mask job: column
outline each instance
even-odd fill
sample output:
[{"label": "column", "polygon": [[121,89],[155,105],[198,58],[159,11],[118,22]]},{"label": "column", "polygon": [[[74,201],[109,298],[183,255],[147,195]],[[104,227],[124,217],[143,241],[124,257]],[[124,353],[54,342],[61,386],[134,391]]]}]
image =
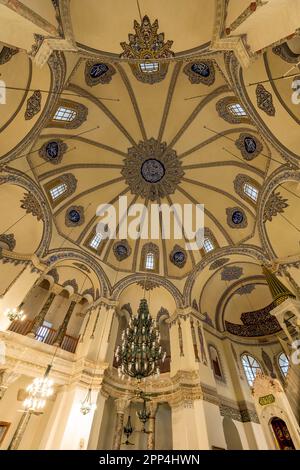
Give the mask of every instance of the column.
[{"label": "column", "polygon": [[97,403],[97,408],[95,412],[93,421],[91,429],[90,436],[88,444],[88,450],[96,450],[98,449],[98,445],[99,439],[102,420],[106,401],[109,395],[105,392],[102,389],[99,393]]},{"label": "column", "polygon": [[156,414],[158,406],[158,403],[149,402],[148,409],[150,412],[149,422],[148,426],[147,443],[147,450],[154,450],[155,448],[155,424]]},{"label": "column", "polygon": [[56,296],[54,289],[53,288],[39,313],[34,319],[33,322],[31,329],[27,336],[29,336],[34,338],[38,330],[42,325],[49,310]]},{"label": "column", "polygon": [[127,399],[121,398],[115,400],[116,412],[116,419],[114,436],[113,443],[113,450],[119,450],[121,446],[123,432],[124,422],[124,415],[127,408],[129,404],[129,400]]},{"label": "column", "polygon": [[76,300],[71,300],[71,302],[68,308],[67,312],[61,325],[58,330],[54,341],[54,345],[59,346],[61,346],[62,343],[65,335],[67,331],[68,324],[71,318],[73,312],[77,303]]},{"label": "column", "polygon": [[19,272],[15,279],[10,285],[0,301],[0,330],[6,330],[10,323],[9,319],[5,315],[5,311],[10,308],[17,308],[23,301],[25,297],[33,286],[37,280],[40,276],[40,272],[32,271],[32,267],[28,265]]},{"label": "column", "polygon": [[17,450],[21,442],[23,436],[28,424],[32,414],[33,413],[29,411],[25,411],[22,415],[16,430],[11,441],[7,450]]},{"label": "column", "polygon": [[203,404],[203,400],[197,400],[193,401],[187,399],[180,403],[171,403],[172,413],[172,426],[173,450],[209,450],[210,448],[205,414]]}]

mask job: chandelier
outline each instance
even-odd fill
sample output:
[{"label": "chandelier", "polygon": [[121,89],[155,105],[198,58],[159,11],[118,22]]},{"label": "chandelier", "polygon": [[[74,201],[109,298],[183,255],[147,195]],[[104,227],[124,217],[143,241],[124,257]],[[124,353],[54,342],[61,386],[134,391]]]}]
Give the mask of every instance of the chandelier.
[{"label": "chandelier", "polygon": [[150,411],[147,411],[146,400],[144,398],[142,410],[137,412],[137,415],[139,419],[143,425],[143,428],[141,432],[147,433],[146,432],[146,424],[148,421],[150,417]]},{"label": "chandelier", "polygon": [[154,375],[159,375],[160,371],[159,364],[165,360],[166,354],[162,352],[162,348],[160,345],[160,335],[157,327],[151,317],[146,299],[141,299],[137,315],[132,317],[127,328],[122,335],[122,345],[117,348],[115,355],[118,365],[119,363],[118,371],[120,376],[128,375],[139,380]]},{"label": "chandelier", "polygon": [[84,401],[81,402],[80,410],[83,415],[87,415],[88,414],[92,411],[96,410],[97,406],[95,403],[92,403],[92,399],[91,394],[92,390],[93,389],[89,388],[86,396],[84,400]]},{"label": "chandelier", "polygon": [[5,313],[6,317],[12,322],[17,320],[22,321],[26,318],[26,314],[24,314],[24,311],[20,309],[21,305],[20,307],[11,309],[11,308],[6,310]]},{"label": "chandelier", "polygon": [[23,405],[25,411],[35,412],[39,412],[45,408],[46,402],[49,397],[53,394],[53,380],[48,378],[52,365],[48,365],[48,366],[44,375],[42,378],[35,378],[33,382],[25,389],[28,394],[27,398],[24,400]]}]

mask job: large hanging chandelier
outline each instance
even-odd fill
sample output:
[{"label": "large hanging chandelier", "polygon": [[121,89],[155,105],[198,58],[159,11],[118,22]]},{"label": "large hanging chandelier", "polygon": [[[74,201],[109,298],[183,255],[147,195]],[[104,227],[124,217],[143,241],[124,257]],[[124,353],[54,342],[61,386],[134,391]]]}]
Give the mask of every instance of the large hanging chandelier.
[{"label": "large hanging chandelier", "polygon": [[160,335],[157,327],[151,317],[146,299],[141,299],[137,315],[131,318],[128,327],[122,334],[122,345],[117,348],[115,355],[118,365],[119,363],[118,371],[120,376],[128,375],[139,380],[154,375],[159,375],[160,371],[160,363],[164,362],[167,353],[163,353],[160,343]]},{"label": "large hanging chandelier", "polygon": [[42,378],[35,378],[31,384],[25,389],[28,394],[27,398],[24,400],[23,405],[25,411],[35,412],[39,412],[45,408],[46,402],[49,397],[53,394],[53,380],[48,377],[52,366],[48,365],[45,373]]}]

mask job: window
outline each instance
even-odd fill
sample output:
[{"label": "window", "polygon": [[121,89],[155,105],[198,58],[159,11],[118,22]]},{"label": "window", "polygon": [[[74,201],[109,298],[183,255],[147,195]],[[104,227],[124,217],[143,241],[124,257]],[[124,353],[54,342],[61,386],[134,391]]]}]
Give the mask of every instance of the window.
[{"label": "window", "polygon": [[205,253],[208,253],[214,250],[214,246],[212,242],[209,238],[205,238],[204,241],[203,246],[203,250],[204,248]]},{"label": "window", "polygon": [[42,325],[42,326],[39,327],[36,333],[35,339],[41,342],[46,342],[48,336],[52,327],[52,323],[48,322],[49,321],[44,321]]},{"label": "window", "polygon": [[90,243],[90,247],[96,250],[97,250],[103,238],[103,235],[100,233],[96,233],[94,237],[91,239]]},{"label": "window", "polygon": [[256,376],[257,372],[262,372],[261,366],[255,358],[247,354],[244,354],[241,358],[242,363],[247,380],[249,385],[252,387]]},{"label": "window", "polygon": [[53,118],[54,121],[61,121],[70,122],[74,120],[76,116],[76,111],[73,110],[69,108],[67,108],[63,106],[59,106]]},{"label": "window", "polygon": [[256,188],[250,184],[249,183],[245,183],[244,186],[244,192],[249,198],[255,202],[257,202],[258,196],[258,192],[257,188]]},{"label": "window", "polygon": [[229,111],[235,116],[240,116],[244,117],[248,115],[247,114],[243,107],[238,103],[231,103],[233,104],[229,104],[228,107]]},{"label": "window", "polygon": [[154,263],[155,259],[154,257],[154,253],[150,252],[146,254],[145,268],[149,270],[153,270],[154,268]]},{"label": "window", "polygon": [[159,69],[159,63],[155,62],[146,62],[140,64],[140,70],[144,73],[154,73],[158,71]]},{"label": "window", "polygon": [[65,183],[61,183],[51,189],[50,188],[50,193],[53,201],[54,200],[55,200],[64,194],[67,190],[67,184]]},{"label": "window", "polygon": [[210,345],[209,347],[209,351],[211,362],[212,367],[215,377],[223,380],[223,376],[220,364],[219,357],[218,353],[215,347]]},{"label": "window", "polygon": [[278,357],[278,364],[281,372],[284,377],[286,377],[289,369],[289,360],[285,353],[281,353]]}]

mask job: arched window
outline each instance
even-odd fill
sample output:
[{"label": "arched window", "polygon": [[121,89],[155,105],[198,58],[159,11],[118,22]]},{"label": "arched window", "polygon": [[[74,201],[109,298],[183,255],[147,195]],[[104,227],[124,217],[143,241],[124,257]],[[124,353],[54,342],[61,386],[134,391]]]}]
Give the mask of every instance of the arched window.
[{"label": "arched window", "polygon": [[262,372],[262,369],[258,361],[252,356],[248,354],[243,354],[241,358],[242,363],[247,380],[249,385],[252,387],[256,376],[257,372]]},{"label": "arched window", "polygon": [[155,266],[155,260],[154,253],[150,252],[148,252],[146,256],[145,263],[145,269],[149,270],[153,270]]},{"label": "arched window", "polygon": [[281,353],[278,357],[278,364],[281,372],[284,377],[286,377],[289,369],[289,360],[285,353]]},{"label": "arched window", "polygon": [[67,173],[60,176],[49,182],[44,186],[47,192],[52,205],[54,207],[60,203],[61,201],[75,192],[77,185],[77,179],[71,173]]},{"label": "arched window", "polygon": [[258,189],[249,183],[247,183],[249,182],[245,183],[243,188],[244,192],[252,201],[257,202],[258,196]]},{"label": "arched window", "polygon": [[69,108],[67,108],[63,106],[59,106],[56,111],[54,117],[53,115],[53,120],[56,121],[62,121],[69,122],[74,120],[76,116],[76,111],[73,110]]},{"label": "arched window", "polygon": [[90,241],[89,244],[89,246],[95,250],[98,250],[100,244],[103,239],[103,235],[100,233],[96,233]]},{"label": "arched window", "polygon": [[140,266],[140,270],[143,271],[147,271],[149,270],[156,273],[159,272],[159,250],[158,246],[153,243],[148,243],[143,246],[141,254]]},{"label": "arched window", "polygon": [[60,127],[72,129],[77,128],[87,119],[88,111],[87,107],[80,103],[75,102],[70,100],[66,100],[62,99],[59,103],[53,115],[49,124],[50,127]]},{"label": "arched window", "polygon": [[214,375],[217,379],[224,380],[218,353],[215,347],[211,345],[209,345],[209,352],[211,363],[212,368],[214,373]]},{"label": "arched window", "polygon": [[247,116],[247,114],[243,107],[237,102],[236,102],[228,105],[228,110],[235,116],[239,116],[243,117]]},{"label": "arched window", "polygon": [[204,253],[208,253],[214,250],[214,246],[213,243],[210,238],[205,238],[204,241],[203,246],[203,250],[206,252]]},{"label": "arched window", "polygon": [[145,63],[140,63],[140,68],[141,72],[146,73],[153,73],[158,72],[159,68],[159,63],[157,62],[143,62]]}]

